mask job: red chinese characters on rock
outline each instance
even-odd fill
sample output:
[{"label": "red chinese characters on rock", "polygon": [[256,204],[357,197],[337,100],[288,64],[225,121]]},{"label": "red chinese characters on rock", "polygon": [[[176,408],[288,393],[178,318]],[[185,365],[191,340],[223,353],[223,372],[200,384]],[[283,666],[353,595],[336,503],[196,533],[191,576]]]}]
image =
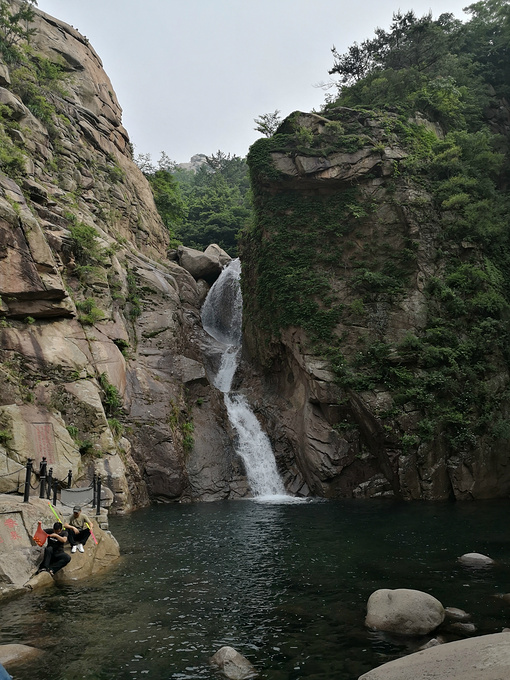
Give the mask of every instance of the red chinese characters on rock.
[{"label": "red chinese characters on rock", "polygon": [[[17,533],[16,528],[18,525],[16,521],[12,518],[7,518],[9,519],[4,520],[4,526],[6,526],[9,530],[11,540],[20,540],[21,536]],[[0,536],[0,541],[3,542],[3,538],[2,540]]]},{"label": "red chinese characters on rock", "polygon": [[0,512],[0,545],[0,552],[3,556],[5,552],[9,553],[11,551],[25,548],[29,548],[32,544],[24,523],[22,512]]}]

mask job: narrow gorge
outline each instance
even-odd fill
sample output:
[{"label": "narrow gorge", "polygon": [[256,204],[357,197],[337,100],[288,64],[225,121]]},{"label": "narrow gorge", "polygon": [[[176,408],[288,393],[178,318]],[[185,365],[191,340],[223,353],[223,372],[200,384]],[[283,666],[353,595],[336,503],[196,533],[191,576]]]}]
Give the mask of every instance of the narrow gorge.
[{"label": "narrow gorge", "polygon": [[[248,465],[237,452],[246,418],[235,419],[245,404],[262,429],[261,437],[276,457],[277,474],[289,495],[337,498],[469,499],[503,497],[510,493],[507,333],[508,306],[498,267],[480,237],[455,231],[462,219],[443,185],[440,200],[426,174],[432,167],[440,176],[455,155],[471,153],[461,138],[452,141],[444,126],[418,112],[404,121],[397,114],[330,104],[321,114],[295,112],[272,135],[253,144],[249,158],[256,219],[240,236],[244,317],[240,350],[240,328],[226,357],[240,360],[233,386],[242,385],[241,397],[218,384],[217,343],[202,325],[204,299],[232,257],[213,243],[202,253],[182,245],[173,250],[147,181],[132,159],[132,149],[113,87],[89,41],[66,24],[36,9],[27,63],[0,63],[0,141],[3,156],[0,186],[0,493],[22,492],[27,458],[35,460],[34,485],[39,463],[45,455],[56,479],[65,480],[70,469],[74,485],[84,486],[99,474],[113,513],[122,513],[156,502],[182,502],[240,498],[259,492],[250,487]],[[485,111],[487,126],[507,144],[510,125],[507,101],[489,91]],[[479,155],[490,158],[489,141],[480,132]],[[506,181],[494,171],[493,185]]]},{"label": "narrow gorge", "polygon": [[[164,151],[157,167],[147,154],[135,155],[112,84],[89,40],[70,25],[39,10],[33,0],[0,0],[0,602],[0,674],[13,668],[20,680],[142,677],[193,679],[235,678],[373,680],[402,677],[469,678],[488,680],[510,673],[509,603],[510,549],[504,518],[510,501],[510,60],[510,0],[484,0],[468,7],[469,20],[396,12],[390,28],[340,54],[333,48],[333,86],[320,111],[264,114],[254,120],[262,137],[252,144],[246,157],[198,153],[186,164],[175,164]],[[200,121],[209,134],[213,118],[203,96]],[[169,87],[177,104],[191,114],[189,100]],[[77,547],[60,532],[75,521]],[[231,19],[231,3],[219,3],[213,13]],[[200,20],[192,3],[184,6],[182,17]],[[143,5],[147,25],[154,29],[153,8]],[[162,89],[165,65],[158,64],[158,98]],[[289,13],[304,24],[304,6]],[[225,98],[225,120],[233,116]]]}]

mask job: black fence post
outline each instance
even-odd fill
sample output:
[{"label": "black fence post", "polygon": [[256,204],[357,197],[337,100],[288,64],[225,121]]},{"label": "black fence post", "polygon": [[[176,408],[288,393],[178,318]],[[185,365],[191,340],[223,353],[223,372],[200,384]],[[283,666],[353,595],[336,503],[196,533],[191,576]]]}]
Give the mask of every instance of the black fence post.
[{"label": "black fence post", "polygon": [[52,490],[53,482],[53,468],[49,468],[49,470],[46,482],[47,491],[46,494],[47,499],[50,499]]},{"label": "black fence post", "polygon": [[68,489],[71,488],[72,478],[72,471],[71,469],[68,471],[67,486]]},{"label": "black fence post", "polygon": [[29,458],[28,457],[26,467],[26,475],[24,493],[24,501],[25,503],[29,501],[30,489],[30,485],[33,459]]},{"label": "black fence post", "polygon": [[57,501],[58,481],[59,480],[54,480],[53,483],[53,506],[56,506]]},{"label": "black fence post", "polygon": [[40,466],[40,470],[39,474],[40,478],[40,491],[39,498],[44,498],[45,493],[46,479],[47,462],[45,457],[43,457]]},{"label": "black fence post", "polygon": [[92,504],[93,508],[96,507],[96,492],[97,476],[94,472],[92,485],[93,487],[93,499]]},{"label": "black fence post", "polygon": [[100,515],[101,511],[101,479],[99,475],[98,474],[97,483],[97,491],[96,504],[97,502],[96,509],[96,515]]}]

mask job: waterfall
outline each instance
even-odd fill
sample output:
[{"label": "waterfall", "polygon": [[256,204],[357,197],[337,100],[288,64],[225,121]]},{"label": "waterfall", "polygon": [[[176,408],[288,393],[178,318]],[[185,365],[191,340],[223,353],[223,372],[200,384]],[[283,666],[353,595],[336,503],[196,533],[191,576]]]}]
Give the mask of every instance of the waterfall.
[{"label": "waterfall", "polygon": [[258,421],[245,398],[240,394],[231,391],[232,382],[238,364],[242,337],[242,298],[240,286],[241,265],[239,259],[234,259],[223,271],[208,293],[202,309],[202,323],[205,330],[220,344],[222,351],[219,367],[212,379],[213,385],[223,393],[229,420],[237,435],[236,450],[244,462],[251,491],[255,497],[278,496],[286,496],[283,483],[278,473],[274,456],[268,437],[262,430]]}]

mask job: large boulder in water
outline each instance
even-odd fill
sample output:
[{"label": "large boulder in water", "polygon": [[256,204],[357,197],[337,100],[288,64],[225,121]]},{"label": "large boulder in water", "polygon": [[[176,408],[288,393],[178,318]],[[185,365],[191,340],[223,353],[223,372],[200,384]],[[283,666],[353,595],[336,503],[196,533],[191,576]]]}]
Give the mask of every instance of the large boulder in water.
[{"label": "large boulder in water", "polygon": [[502,680],[510,677],[510,633],[504,632],[449,643],[411,654],[407,656],[382,665],[361,676],[359,680],[448,680]]},{"label": "large boulder in water", "polygon": [[495,563],[493,559],[489,557],[479,553],[467,553],[458,558],[458,561],[465,566],[477,568],[484,568],[489,567],[494,565]]},{"label": "large boulder in water", "polygon": [[369,628],[404,635],[418,636],[430,633],[442,623],[445,617],[445,612],[441,603],[431,595],[420,591],[409,589],[381,589],[374,592],[368,600],[365,623]]},{"label": "large boulder in water", "polygon": [[247,680],[254,677],[258,674],[255,669],[249,661],[232,647],[224,646],[212,657],[210,661],[212,665],[220,669],[229,680]]},{"label": "large boulder in water", "polygon": [[[2,517],[0,528],[0,600],[9,597],[52,584],[54,580],[47,574],[35,575],[43,557],[44,548],[37,545],[32,538],[40,520],[43,527],[52,527],[55,519],[46,499],[31,497],[30,502],[24,503],[22,496],[0,494],[0,513]],[[104,514],[99,518],[92,514],[93,529],[97,544],[90,538],[86,543],[85,552],[72,554],[72,559],[55,577],[56,581],[69,582],[87,578],[105,569],[118,559],[120,555],[119,544],[109,531],[104,530],[98,525],[105,520]],[[55,509],[58,514],[66,522],[71,511],[57,502]],[[71,555],[68,543],[64,550]]]}]

